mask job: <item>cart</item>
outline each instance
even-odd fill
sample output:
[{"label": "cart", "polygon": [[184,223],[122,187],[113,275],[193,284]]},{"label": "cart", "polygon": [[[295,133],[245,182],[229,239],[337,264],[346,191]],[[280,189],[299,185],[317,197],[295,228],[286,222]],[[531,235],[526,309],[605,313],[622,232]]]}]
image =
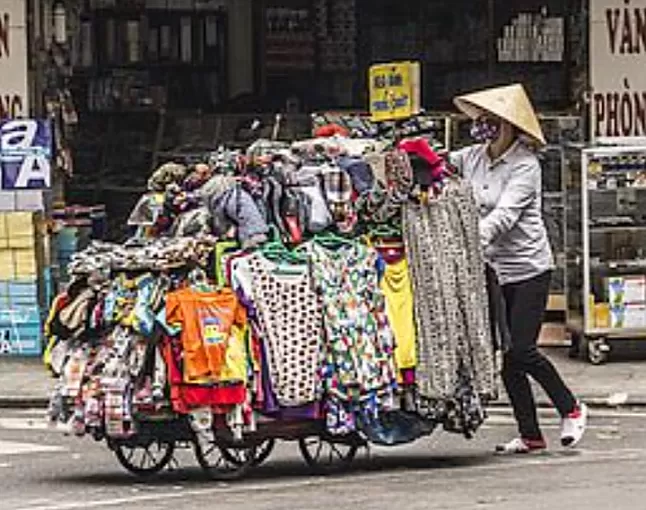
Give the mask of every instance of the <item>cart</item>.
[{"label": "cart", "polygon": [[567,191],[567,234],[566,238],[567,268],[567,324],[572,343],[570,357],[583,356],[592,364],[599,365],[607,363],[613,342],[646,339],[646,226],[646,146],[600,146],[583,149],[577,165],[573,165]]},{"label": "cart", "polygon": [[212,441],[205,443],[197,438],[186,415],[181,415],[169,420],[147,420],[138,422],[136,435],[126,438],[108,438],[107,443],[121,465],[132,474],[141,477],[155,475],[173,463],[175,450],[180,449],[193,450],[197,463],[212,480],[227,481],[243,478],[251,468],[258,466],[267,460],[273,451],[277,440],[293,441],[298,443],[300,453],[312,473],[324,475],[343,471],[351,465],[359,449],[367,444],[357,433],[336,438],[327,434],[322,421],[270,422],[259,425],[257,432],[245,435],[243,442],[236,442],[228,432],[218,430]]},{"label": "cart", "polygon": [[[302,420],[298,421],[276,420],[261,417],[254,432],[246,433],[241,441],[234,439],[229,429],[225,427],[215,428],[212,439],[206,442],[198,437],[191,426],[189,416],[181,414],[169,419],[145,419],[137,421],[137,433],[128,438],[107,438],[107,444],[123,467],[137,477],[147,477],[157,474],[175,462],[174,454],[177,449],[192,450],[199,465],[209,478],[216,481],[230,481],[242,478],[252,469],[259,466],[271,456],[277,441],[296,442],[302,457],[311,473],[319,475],[331,475],[346,471],[352,464],[360,448],[368,448],[370,443],[363,435],[356,432],[342,436],[331,435],[327,432],[324,420]],[[414,440],[430,435],[436,429],[436,424],[415,415],[417,420],[425,423],[423,430]],[[95,435],[96,440],[103,439]]]}]

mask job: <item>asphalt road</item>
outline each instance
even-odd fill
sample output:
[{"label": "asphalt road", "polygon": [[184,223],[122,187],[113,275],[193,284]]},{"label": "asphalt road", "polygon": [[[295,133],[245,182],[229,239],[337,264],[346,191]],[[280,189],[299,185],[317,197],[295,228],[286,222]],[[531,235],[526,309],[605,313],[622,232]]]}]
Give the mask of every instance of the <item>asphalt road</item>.
[{"label": "asphalt road", "polygon": [[369,459],[363,452],[350,472],[341,476],[323,477],[307,475],[296,444],[281,443],[267,462],[242,481],[217,484],[204,478],[191,455],[181,454],[178,467],[150,480],[140,481],[125,472],[105,445],[92,440],[64,436],[59,432],[45,429],[38,411],[1,411],[0,416],[0,510],[144,509],[293,510],[317,508],[358,509],[415,509],[578,510],[638,510],[646,507],[646,440],[645,413],[634,411],[595,413],[584,445],[576,452],[563,452],[557,443],[558,427],[554,414],[548,413],[543,422],[554,447],[550,453],[512,458],[502,458],[491,455],[491,446],[514,433],[512,421],[505,411],[495,413],[476,439],[468,442],[462,438],[440,433],[409,446],[395,449],[372,449]]}]

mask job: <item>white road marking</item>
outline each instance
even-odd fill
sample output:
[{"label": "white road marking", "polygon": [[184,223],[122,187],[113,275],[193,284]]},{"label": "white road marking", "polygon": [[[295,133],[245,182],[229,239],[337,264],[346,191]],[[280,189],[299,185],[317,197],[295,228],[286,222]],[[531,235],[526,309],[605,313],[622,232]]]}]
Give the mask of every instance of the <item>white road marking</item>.
[{"label": "white road marking", "polygon": [[27,409],[14,409],[10,410],[9,414],[14,415],[24,415],[32,417],[38,417],[42,418],[46,416],[46,411],[41,408],[31,408]]},{"label": "white road marking", "polygon": [[[484,428],[491,428],[500,426],[515,425],[516,423],[515,419],[510,416],[496,416],[488,418],[483,427]],[[560,428],[560,419],[547,419],[545,418],[541,420],[541,428]],[[587,426],[588,429],[606,429],[619,426],[619,424],[614,425],[605,423],[599,424],[595,424],[593,419],[591,424],[590,421]],[[637,427],[638,430],[643,430],[643,427]]]},{"label": "white road marking", "polygon": [[[331,482],[341,485],[377,484],[381,481],[393,482],[410,480],[411,475],[416,474],[414,469],[403,474],[385,473],[363,474],[334,479],[317,477],[305,480],[271,483],[246,484],[234,487],[223,484],[218,487],[200,489],[178,490],[171,492],[156,492],[152,494],[138,495],[108,499],[82,501],[71,501],[48,504],[30,503],[14,510],[73,510],[118,507],[122,505],[160,501],[165,501],[212,495],[237,494],[256,492],[275,492],[281,490],[304,488],[324,485],[329,486]],[[646,460],[646,450],[636,449],[620,449],[611,451],[580,450],[568,453],[554,455],[544,454],[516,461],[501,462],[472,466],[456,467],[450,471],[484,471],[517,470],[521,466],[565,466],[583,462],[594,463],[614,461],[627,461]]]},{"label": "white road marking", "polygon": [[[600,418],[639,418],[646,419],[646,411],[633,411],[623,410],[601,409],[589,409],[589,416]],[[508,407],[503,408],[490,408],[486,410],[490,418],[494,416],[512,416],[512,410]],[[538,413],[540,417],[551,417],[558,418],[557,412],[552,409],[539,408]]]},{"label": "white road marking", "polygon": [[0,456],[5,455],[15,455],[39,453],[62,452],[67,450],[65,448],[58,446],[47,445],[28,443],[0,440]]},{"label": "white road marking", "polygon": [[18,418],[14,417],[6,418],[0,418],[0,429],[13,430],[56,430],[56,426],[51,426],[42,416],[38,418]]}]

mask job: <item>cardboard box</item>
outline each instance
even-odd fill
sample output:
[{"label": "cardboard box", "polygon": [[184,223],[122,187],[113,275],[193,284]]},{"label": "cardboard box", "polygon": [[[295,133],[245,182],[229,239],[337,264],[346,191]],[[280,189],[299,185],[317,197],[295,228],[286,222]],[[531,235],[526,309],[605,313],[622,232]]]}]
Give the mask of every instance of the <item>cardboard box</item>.
[{"label": "cardboard box", "polygon": [[10,280],[14,279],[14,262],[12,250],[6,249],[0,249],[0,280]]},{"label": "cardboard box", "polygon": [[7,247],[13,249],[34,249],[36,244],[36,239],[33,234],[30,236],[12,236],[8,238]]},{"label": "cardboard box", "polygon": [[6,214],[7,229],[9,238],[18,237],[34,237],[34,214],[31,212],[15,212]]},{"label": "cardboard box", "polygon": [[8,239],[8,231],[6,219],[7,214],[5,213],[0,213],[0,240],[4,240]]},{"label": "cardboard box", "polygon": [[34,214],[31,212],[6,212],[0,214],[0,249],[7,248],[21,248],[19,249],[33,248],[36,244],[36,237],[34,219]]},{"label": "cardboard box", "polygon": [[31,279],[37,277],[38,273],[35,250],[31,249],[18,249],[13,250],[14,266],[14,278],[19,279]]},{"label": "cardboard box", "polygon": [[640,304],[642,305],[627,305],[620,307],[615,307],[610,309],[610,328],[622,329],[624,328],[631,329],[635,329],[646,328],[646,305]]},{"label": "cardboard box", "polygon": [[646,275],[629,275],[631,276],[613,277],[606,278],[606,290],[608,303],[611,307],[619,307],[631,304],[646,304]]}]

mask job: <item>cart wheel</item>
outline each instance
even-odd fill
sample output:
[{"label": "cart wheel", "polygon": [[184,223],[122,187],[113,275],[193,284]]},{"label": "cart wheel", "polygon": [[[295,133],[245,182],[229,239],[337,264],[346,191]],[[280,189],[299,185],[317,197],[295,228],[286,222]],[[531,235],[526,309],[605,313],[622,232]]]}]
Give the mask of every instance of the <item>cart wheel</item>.
[{"label": "cart wheel", "polygon": [[175,447],[174,443],[156,441],[146,446],[131,446],[124,443],[116,443],[113,449],[118,460],[122,466],[130,472],[138,476],[150,476],[159,472],[167,466],[172,459]]},{"label": "cart wheel", "polygon": [[274,439],[268,439],[259,446],[256,450],[254,458],[254,466],[258,466],[265,462],[274,450],[276,442]]},{"label": "cart wheel", "polygon": [[590,363],[597,366],[605,364],[609,360],[610,347],[607,343],[605,339],[595,339],[593,340],[589,340],[587,346],[587,356]]},{"label": "cart wheel", "polygon": [[320,436],[312,436],[314,437],[303,438],[299,440],[299,449],[306,463],[315,473],[322,474],[330,474],[343,471],[349,468],[356,455],[359,445],[350,443],[334,442]]},{"label": "cart wheel", "polygon": [[255,456],[255,448],[239,447],[240,448],[221,446],[216,442],[211,442],[202,446],[196,441],[194,445],[196,459],[203,470],[211,479],[219,481],[229,481],[238,479],[244,476],[254,464]]},{"label": "cart wheel", "polygon": [[[264,463],[271,454],[275,446],[275,439],[268,439],[259,444],[259,446],[255,447],[254,456],[252,465],[256,467]],[[239,455],[234,452],[232,453],[230,448],[222,447],[223,454],[229,462],[235,463],[239,461]]]}]

